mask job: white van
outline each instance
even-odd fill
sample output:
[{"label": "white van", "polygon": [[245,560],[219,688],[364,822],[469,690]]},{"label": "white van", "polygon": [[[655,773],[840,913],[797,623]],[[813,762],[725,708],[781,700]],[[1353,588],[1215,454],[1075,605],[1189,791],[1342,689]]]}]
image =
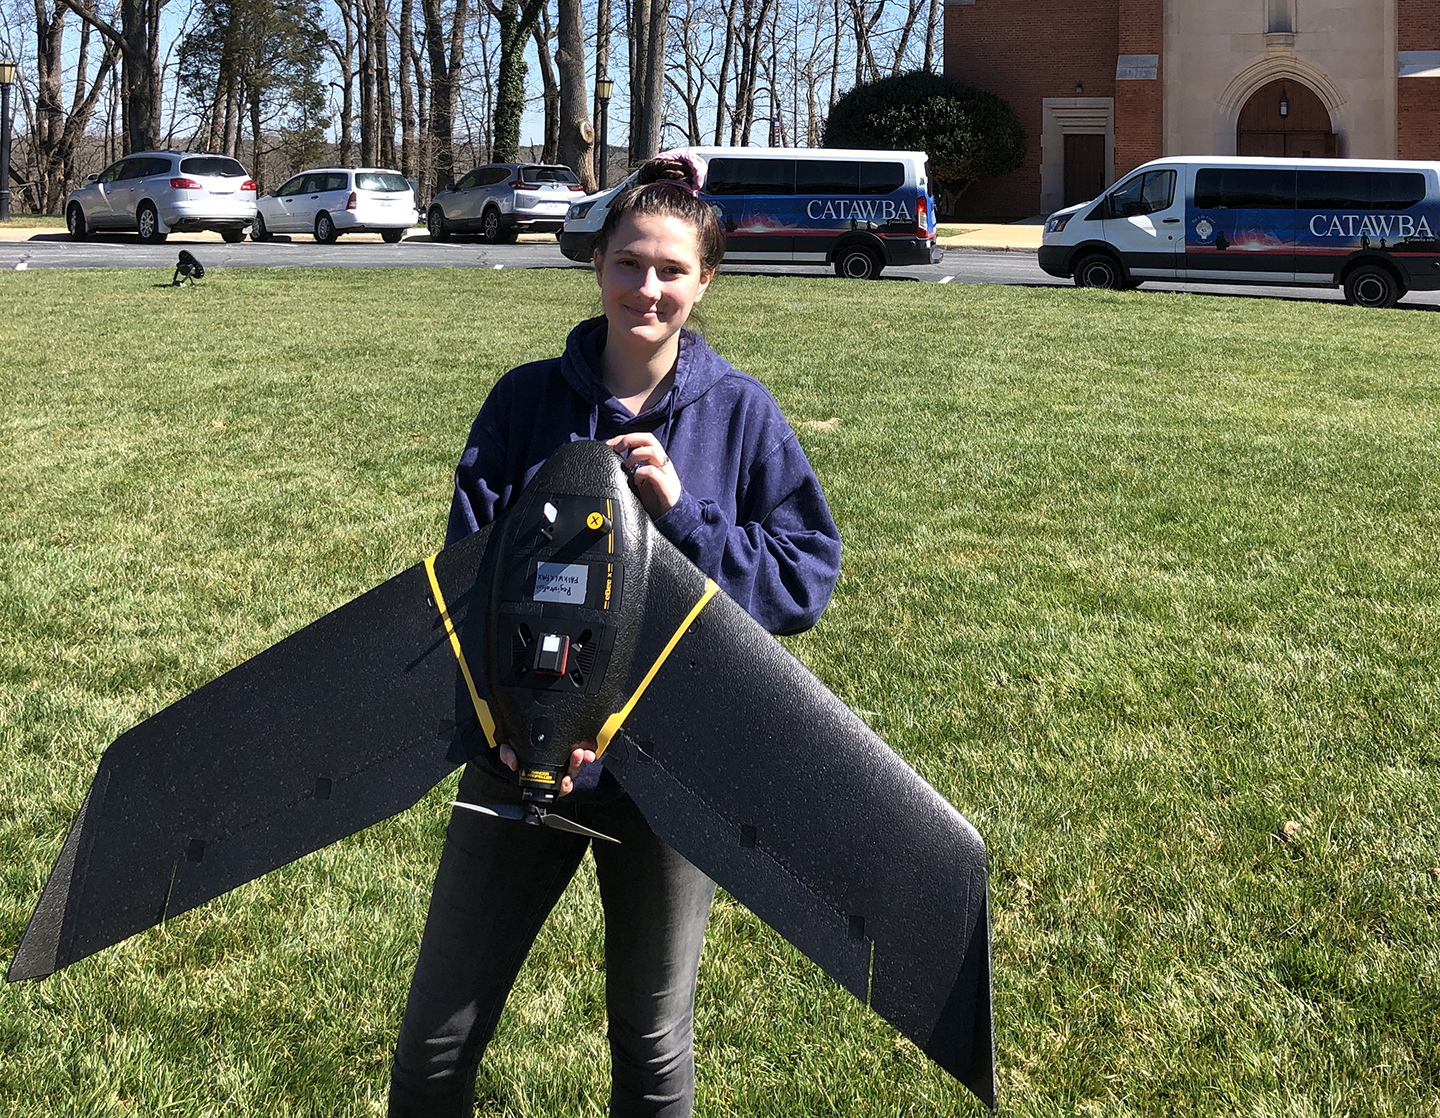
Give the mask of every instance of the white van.
[{"label": "white van", "polygon": [[[726,232],[725,262],[829,264],[844,278],[876,278],[885,266],[939,263],[943,251],[935,245],[935,214],[923,152],[865,150],[734,147],[685,148],[707,167],[700,197],[714,210]],[[562,253],[572,260],[589,261],[612,199],[632,182],[633,175],[612,190],[578,200],[570,206],[559,240]]]},{"label": "white van", "polygon": [[1055,212],[1046,225],[1038,263],[1049,275],[1074,278],[1077,285],[1115,288],[1134,287],[1149,279],[1228,283],[1342,286],[1348,303],[1374,307],[1391,307],[1406,291],[1440,289],[1440,163],[1372,160],[1185,157],[1151,161],[1133,171],[1096,200]]}]

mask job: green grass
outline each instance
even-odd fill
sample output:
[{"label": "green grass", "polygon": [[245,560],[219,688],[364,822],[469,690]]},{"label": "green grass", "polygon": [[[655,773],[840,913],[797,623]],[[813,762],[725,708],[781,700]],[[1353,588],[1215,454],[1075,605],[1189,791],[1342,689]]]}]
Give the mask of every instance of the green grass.
[{"label": "green grass", "polygon": [[8,222],[0,222],[0,229],[9,228],[53,228],[62,229],[66,227],[66,221],[63,216],[26,214],[12,212],[12,219]]},{"label": "green grass", "polygon": [[[1432,1115],[1440,1111],[1440,446],[1440,316],[1309,303],[1158,294],[721,277],[704,305],[713,344],[768,384],[799,429],[846,539],[845,571],[825,621],[790,646],[979,827],[992,855],[997,1037],[1003,1110],[1008,1114]],[[571,323],[597,306],[592,280],[574,271],[215,271],[193,290],[163,288],[168,272],[36,272],[0,277],[0,369],[0,947],[13,948],[104,746],[139,719],[422,556],[441,542],[452,465],[485,390],[511,364],[558,350]],[[445,786],[416,809],[43,981],[0,990],[0,1115],[358,1115],[382,1113],[388,1063],[444,826]],[[749,914],[723,897],[711,922],[697,1011],[700,1115],[967,1115],[975,1101]],[[596,888],[584,870],[536,945],[480,1075],[482,1115],[602,1114],[608,1079]]]}]

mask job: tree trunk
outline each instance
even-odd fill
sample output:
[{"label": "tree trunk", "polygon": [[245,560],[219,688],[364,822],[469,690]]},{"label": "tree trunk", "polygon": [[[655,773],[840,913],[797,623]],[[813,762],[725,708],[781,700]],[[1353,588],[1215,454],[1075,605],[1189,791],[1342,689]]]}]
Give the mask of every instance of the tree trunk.
[{"label": "tree trunk", "polygon": [[390,74],[389,51],[389,0],[376,0],[375,58],[377,123],[378,135],[377,158],[379,164],[387,168],[396,167],[394,105]]},{"label": "tree trunk", "polygon": [[496,75],[491,160],[495,162],[517,162],[519,157],[519,129],[524,108],[526,65],[523,55],[525,44],[538,17],[544,0],[503,0],[500,9],[490,8],[498,26],[500,46]]},{"label": "tree trunk", "polygon": [[397,34],[399,53],[399,84],[401,123],[400,171],[407,178],[416,178],[415,125],[415,111],[413,81],[414,70],[411,49],[413,37],[413,0],[401,0]]},{"label": "tree trunk", "polygon": [[641,134],[644,119],[646,63],[648,56],[647,44],[651,23],[650,16],[651,0],[628,0],[627,13],[629,60],[629,80],[628,85],[630,101],[628,163],[634,165],[644,158]]},{"label": "tree trunk", "polygon": [[552,33],[549,23],[548,8],[542,8],[541,18],[532,29],[532,36],[535,42],[542,80],[543,112],[543,140],[540,162],[554,163],[559,161],[559,136],[560,132],[559,109],[560,95],[553,58],[550,53],[549,43]]},{"label": "tree trunk", "polygon": [[659,152],[663,113],[665,55],[669,16],[669,0],[650,0],[649,30],[646,36],[644,78],[644,106],[638,130],[632,122],[632,132],[638,131],[641,145],[637,161],[652,157]]},{"label": "tree trunk", "polygon": [[450,30],[447,56],[447,38],[440,8],[440,0],[422,0],[426,45],[430,65],[428,122],[433,151],[435,184],[437,188],[453,180],[454,167],[453,132],[455,94],[464,53],[464,31],[468,18],[468,0],[457,0]]},{"label": "tree trunk", "polygon": [[[597,16],[595,72],[596,79],[609,76],[611,37],[611,0],[597,0],[596,12]],[[597,150],[593,167],[598,178],[603,166],[608,166],[609,152]],[[594,110],[593,125],[595,137],[599,138],[601,130],[600,105],[598,98]]]},{"label": "tree trunk", "polygon": [[374,0],[361,0],[357,6],[360,26],[359,44],[360,110],[360,163],[364,166],[373,166],[377,163],[376,152],[377,126],[375,108],[375,59],[376,5]]},{"label": "tree trunk", "polygon": [[593,162],[594,128],[591,123],[587,97],[584,55],[584,24],[581,0],[558,0],[558,39],[557,60],[559,72],[559,143],[558,160],[575,171],[587,193],[594,192],[596,180]]}]

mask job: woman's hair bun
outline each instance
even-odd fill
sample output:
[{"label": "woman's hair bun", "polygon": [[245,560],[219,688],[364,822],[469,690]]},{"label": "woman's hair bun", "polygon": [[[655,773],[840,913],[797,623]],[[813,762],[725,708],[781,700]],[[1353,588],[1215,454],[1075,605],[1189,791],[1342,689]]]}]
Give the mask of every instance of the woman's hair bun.
[{"label": "woman's hair bun", "polygon": [[636,186],[657,182],[669,182],[681,187],[693,195],[698,195],[703,184],[705,168],[703,162],[691,153],[683,151],[672,151],[659,154],[643,163],[637,171]]}]

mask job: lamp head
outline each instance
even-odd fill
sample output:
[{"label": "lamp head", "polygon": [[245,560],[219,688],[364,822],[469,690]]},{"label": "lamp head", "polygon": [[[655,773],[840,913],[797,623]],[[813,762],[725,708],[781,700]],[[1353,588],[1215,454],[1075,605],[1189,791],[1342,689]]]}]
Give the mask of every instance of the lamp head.
[{"label": "lamp head", "polygon": [[607,101],[612,97],[614,84],[613,80],[607,77],[602,77],[596,79],[596,96],[599,101]]},{"label": "lamp head", "polygon": [[18,67],[16,62],[8,58],[6,59],[0,59],[0,85],[10,86],[15,80]]}]

